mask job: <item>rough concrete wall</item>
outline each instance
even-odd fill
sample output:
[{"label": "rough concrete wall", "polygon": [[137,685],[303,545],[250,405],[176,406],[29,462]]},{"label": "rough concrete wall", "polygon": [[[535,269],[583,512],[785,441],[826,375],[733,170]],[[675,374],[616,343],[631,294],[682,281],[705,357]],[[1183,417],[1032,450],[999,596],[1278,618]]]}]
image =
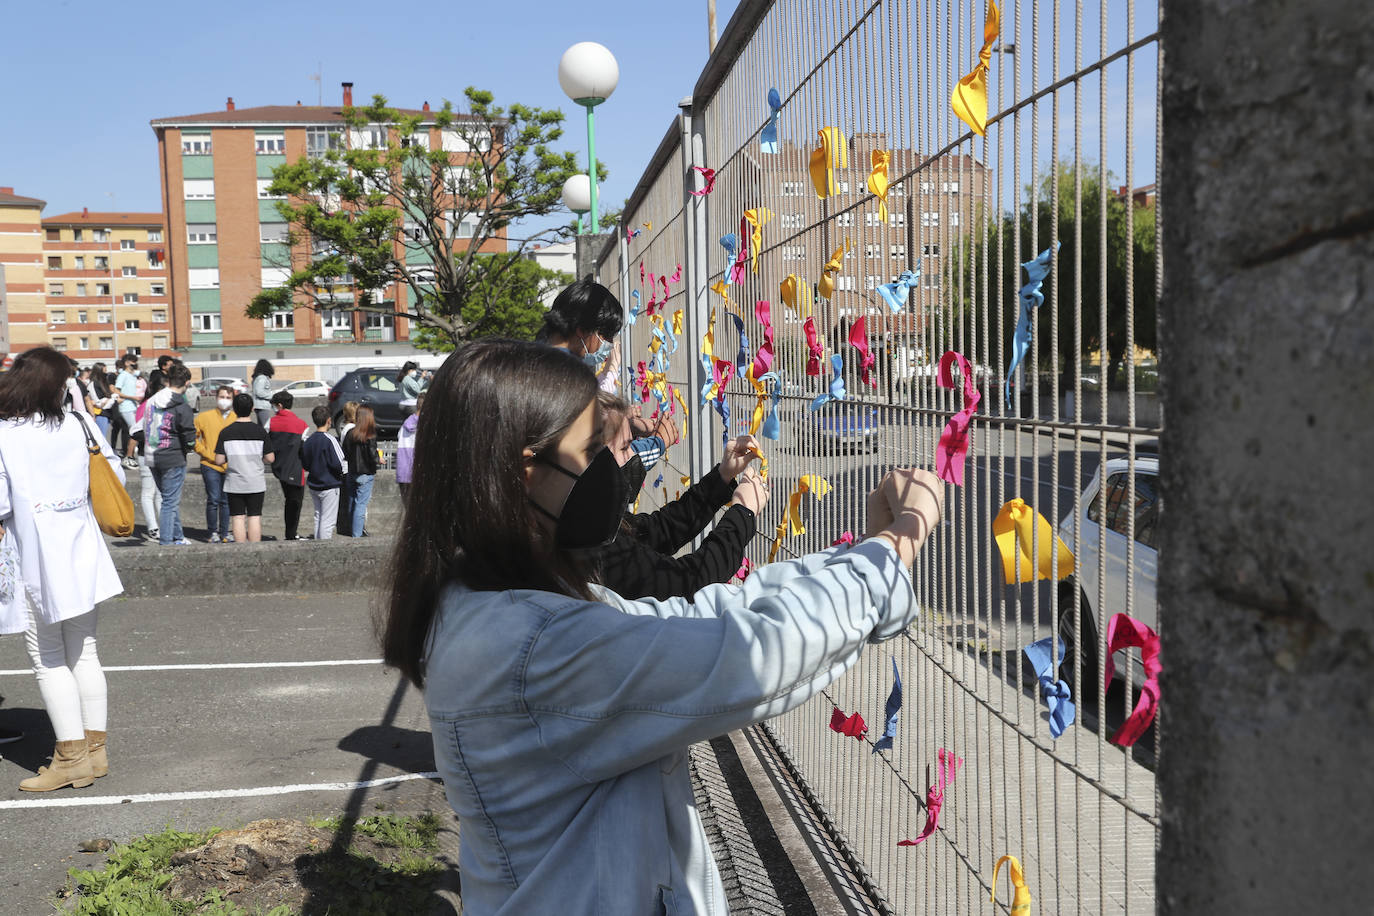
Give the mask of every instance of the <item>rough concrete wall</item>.
[{"label": "rough concrete wall", "polygon": [[1368,913],[1370,892],[1362,880],[1374,849],[1370,765],[1374,758],[1374,547],[1370,467],[1374,459],[1374,94],[1374,5],[1337,0],[1165,0],[1162,195],[1166,281],[1160,305],[1165,429],[1159,589],[1164,647],[1160,910],[1167,913]]}]

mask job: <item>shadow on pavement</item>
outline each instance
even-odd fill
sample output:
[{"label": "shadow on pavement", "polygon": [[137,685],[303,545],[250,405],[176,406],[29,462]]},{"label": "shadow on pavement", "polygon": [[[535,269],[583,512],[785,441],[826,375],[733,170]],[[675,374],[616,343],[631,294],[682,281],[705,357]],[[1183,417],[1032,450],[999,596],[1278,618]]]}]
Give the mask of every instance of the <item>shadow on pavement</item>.
[{"label": "shadow on pavement", "polygon": [[22,731],[25,737],[16,742],[0,746],[0,756],[33,773],[37,772],[39,766],[47,764],[54,748],[55,736],[45,710],[41,708],[15,707],[0,708],[0,719],[6,727]]},{"label": "shadow on pavement", "polygon": [[371,765],[380,764],[409,772],[428,772],[436,770],[430,732],[404,728],[392,725],[379,724],[360,727],[343,738],[338,745],[339,749],[366,757]]}]

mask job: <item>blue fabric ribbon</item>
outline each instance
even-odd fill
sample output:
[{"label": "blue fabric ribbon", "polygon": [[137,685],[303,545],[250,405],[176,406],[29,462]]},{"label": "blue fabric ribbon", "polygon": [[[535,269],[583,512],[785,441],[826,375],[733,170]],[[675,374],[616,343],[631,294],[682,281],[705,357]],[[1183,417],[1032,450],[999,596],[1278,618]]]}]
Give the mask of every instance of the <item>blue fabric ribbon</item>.
[{"label": "blue fabric ribbon", "polygon": [[780,422],[778,416],[778,409],[782,392],[781,378],[779,372],[773,371],[764,374],[758,381],[765,384],[771,381],[773,385],[771,393],[771,405],[760,428],[760,435],[764,438],[776,441],[780,439]]},{"label": "blue fabric ribbon", "polygon": [[723,436],[722,440],[723,448],[729,445],[730,439],[730,421],[731,411],[723,389],[720,394],[713,403],[718,414],[720,415],[723,427]]},{"label": "blue fabric ribbon", "polygon": [[[1071,690],[1065,681],[1058,678],[1058,660],[1063,658],[1064,642],[1056,637],[1046,637],[1027,646],[1022,649],[1039,681],[1041,694],[1049,710],[1049,724],[1052,737],[1056,739],[1075,721],[1076,707],[1071,697]],[[1051,646],[1052,639],[1056,646],[1056,650],[1052,655]]]},{"label": "blue fabric ribbon", "polygon": [[873,746],[873,753],[892,748],[903,699],[903,687],[894,657],[892,663],[894,678],[894,685],[887,699],[885,709],[886,725],[881,737]]},{"label": "blue fabric ribbon", "polygon": [[811,403],[808,409],[812,412],[819,410],[825,403],[845,399],[847,395],[844,379],[842,375],[843,365],[842,355],[837,353],[830,357],[834,374],[829,386],[829,391],[815,398]]},{"label": "blue fabric ribbon", "polygon": [[1021,265],[1027,274],[1028,282],[1019,291],[1020,316],[1014,333],[1013,354],[1004,385],[1005,402],[1011,404],[1011,384],[1017,368],[1028,351],[1032,339],[1035,310],[1045,301],[1041,285],[1050,272],[1054,255],[1061,243],[1057,242],[1032,260]]},{"label": "blue fabric ribbon", "polygon": [[639,290],[631,290],[631,296],[634,301],[632,306],[627,315],[627,324],[634,325],[640,312],[641,302],[641,295]]},{"label": "blue fabric ribbon", "polygon": [[720,238],[720,243],[727,253],[727,260],[724,275],[724,283],[729,286],[732,282],[732,274],[738,251],[738,236],[734,233],[727,233]]},{"label": "blue fabric ribbon", "polygon": [[894,313],[898,313],[907,305],[910,291],[919,285],[921,274],[921,267],[919,263],[914,267],[906,269],[892,283],[880,285],[877,291]]},{"label": "blue fabric ribbon", "polygon": [[750,351],[750,344],[744,328],[743,318],[731,311],[730,316],[737,330],[739,337],[739,347],[736,359],[736,368],[741,377],[748,371],[753,361]]},{"label": "blue fabric ribbon", "polygon": [[662,473],[656,479],[653,484],[653,488],[659,488],[664,480]]},{"label": "blue fabric ribbon", "polygon": [[768,121],[760,132],[760,148],[763,153],[777,154],[779,150],[778,137],[780,115],[783,105],[780,93],[776,88],[769,88],[767,99],[770,110]]},{"label": "blue fabric ribbon", "polygon": [[701,353],[699,357],[703,370],[703,376],[705,381],[700,391],[699,400],[699,406],[704,407],[709,399],[711,389],[714,383],[711,360],[705,353]]}]

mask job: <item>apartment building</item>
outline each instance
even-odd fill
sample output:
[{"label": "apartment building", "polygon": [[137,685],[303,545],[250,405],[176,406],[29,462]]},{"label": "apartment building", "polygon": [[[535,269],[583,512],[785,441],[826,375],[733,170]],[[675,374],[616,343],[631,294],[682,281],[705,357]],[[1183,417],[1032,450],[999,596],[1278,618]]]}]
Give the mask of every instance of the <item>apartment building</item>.
[{"label": "apartment building", "polygon": [[[333,150],[383,144],[392,135],[384,124],[357,131],[346,129],[340,108],[352,105],[352,83],[343,84],[342,107],[282,105],[238,108],[231,97],[222,111],[155,119],[150,123],[157,137],[164,215],[168,229],[169,277],[174,345],[186,349],[187,358],[240,361],[259,351],[269,359],[312,358],[309,349],[355,342],[369,356],[395,350],[381,345],[408,341],[411,332],[403,315],[410,292],[402,285],[381,292],[380,298],[396,303],[394,313],[362,312],[347,307],[323,312],[303,307],[307,299],[300,297],[296,308],[261,319],[246,317],[245,308],[260,290],[283,285],[293,269],[308,263],[308,243],[290,246],[287,229],[268,190],[275,168],[305,156],[322,156]],[[441,130],[429,120],[408,141],[451,152],[453,164],[462,164],[471,151],[457,130]],[[505,251],[505,234],[484,244],[483,251]],[[356,301],[359,290],[344,288],[335,293],[342,302]],[[404,114],[427,116],[430,111],[427,101],[422,109],[402,109]]]},{"label": "apartment building", "polygon": [[47,341],[83,364],[97,359],[111,362],[116,356],[131,353],[153,357],[173,350],[165,232],[161,213],[95,212],[85,209],[42,219]]},{"label": "apartment building", "polygon": [[47,344],[46,328],[42,212],[45,201],[16,194],[14,187],[4,186],[0,188],[0,353],[5,356]]}]

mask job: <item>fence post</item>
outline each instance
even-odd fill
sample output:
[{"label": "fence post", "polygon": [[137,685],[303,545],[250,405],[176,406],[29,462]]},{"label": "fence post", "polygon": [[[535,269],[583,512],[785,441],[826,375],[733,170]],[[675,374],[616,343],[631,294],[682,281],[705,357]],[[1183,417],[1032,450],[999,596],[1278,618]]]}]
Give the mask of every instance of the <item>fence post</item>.
[{"label": "fence post", "polygon": [[[685,330],[692,352],[699,352],[699,341],[708,328],[710,316],[709,289],[707,197],[690,194],[692,167],[705,162],[704,118],[695,116],[693,100],[689,97],[681,101],[683,208],[686,258],[684,284],[686,293]],[[713,465],[711,443],[712,429],[710,407],[698,406],[698,393],[710,378],[709,371],[703,371],[699,358],[691,361],[688,376],[690,390],[685,393],[694,412],[689,447],[689,473],[695,482]]]}]

